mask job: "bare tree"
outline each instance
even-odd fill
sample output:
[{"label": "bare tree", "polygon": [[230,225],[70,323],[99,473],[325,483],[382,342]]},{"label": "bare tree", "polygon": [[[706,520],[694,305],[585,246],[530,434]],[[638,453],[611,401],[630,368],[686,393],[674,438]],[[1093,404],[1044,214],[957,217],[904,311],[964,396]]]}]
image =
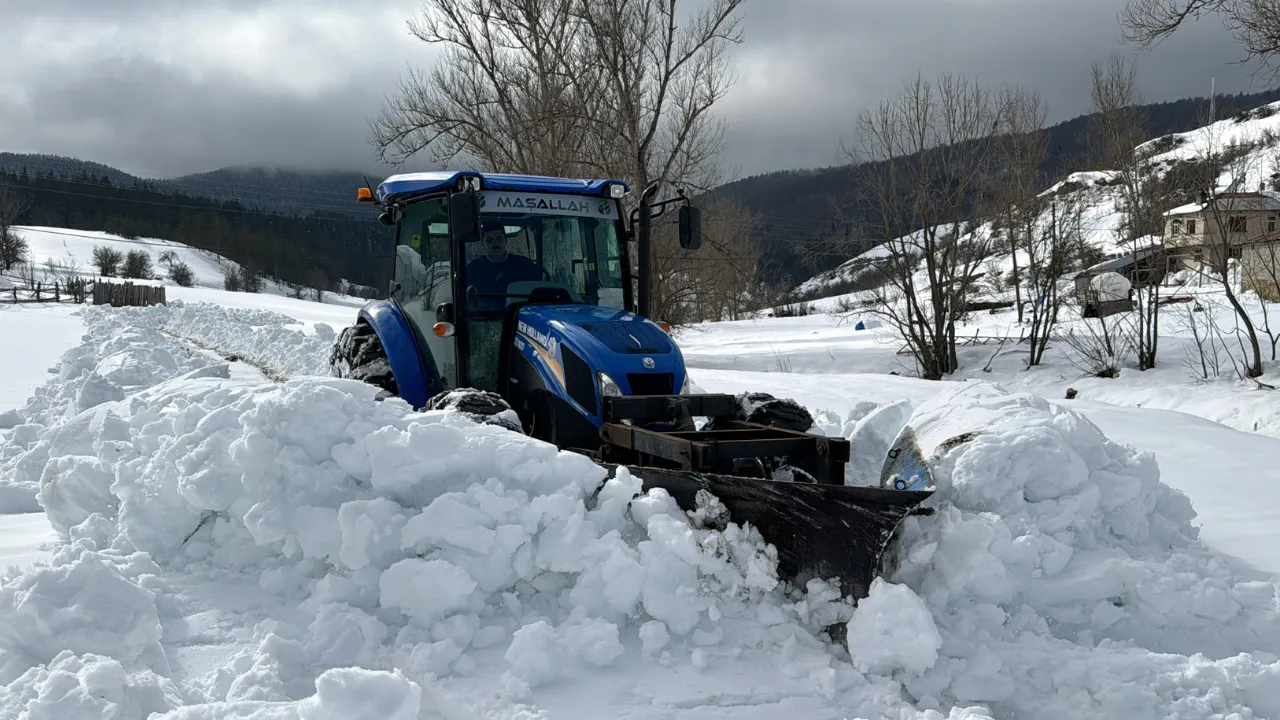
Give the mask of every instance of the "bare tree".
[{"label": "bare tree", "polygon": [[437,161],[447,164],[461,158],[493,171],[575,175],[594,126],[590,98],[577,95],[581,89],[599,87],[599,68],[585,55],[584,26],[577,8],[581,0],[431,0],[408,24],[411,33],[422,41],[443,47],[441,59],[427,74],[412,70],[373,124],[372,142],[379,159],[399,163],[425,150]]},{"label": "bare tree", "polygon": [[1041,207],[1047,206],[1026,230],[1028,260],[1026,278],[1032,300],[1029,336],[1030,348],[1028,366],[1035,366],[1041,363],[1058,322],[1064,299],[1060,287],[1064,273],[1081,263],[1085,248],[1083,229],[1084,201],[1077,195],[1068,195],[1064,197],[1054,196],[1040,203]]},{"label": "bare tree", "polygon": [[956,324],[983,263],[991,255],[994,233],[972,231],[981,206],[986,200],[983,187],[995,157],[989,138],[998,126],[999,108],[990,91],[968,80],[946,75],[934,83],[919,77],[907,83],[898,97],[859,114],[855,145],[841,150],[861,171],[857,190],[876,211],[876,227],[871,230],[881,236],[887,285],[876,291],[875,310],[901,334],[925,378],[938,379],[957,369]]},{"label": "bare tree", "polygon": [[748,209],[731,199],[715,198],[703,206],[703,246],[696,252],[685,251],[679,246],[677,228],[674,222],[659,222],[654,227],[653,293],[652,314],[676,326],[701,321],[739,319],[747,310],[760,308],[759,295],[765,290],[761,276],[761,249],[754,237],[755,219]]},{"label": "bare tree", "polygon": [[124,255],[120,250],[104,245],[96,245],[92,251],[92,265],[97,269],[99,274],[104,277],[114,277],[124,259]]},{"label": "bare tree", "polygon": [[5,177],[0,177],[0,271],[8,271],[26,260],[28,247],[26,241],[11,229],[30,204],[29,198],[23,194]]},{"label": "bare tree", "polygon": [[1246,52],[1246,59],[1259,61],[1264,66],[1272,63],[1280,53],[1280,6],[1273,0],[1130,0],[1118,16],[1125,39],[1145,49],[1171,36],[1186,23],[1217,14]]},{"label": "bare tree", "polygon": [[709,113],[732,82],[725,58],[725,46],[741,41],[739,0],[712,0],[685,22],[678,22],[679,0],[430,0],[409,30],[422,41],[443,46],[443,57],[429,74],[411,73],[374,123],[372,142],[380,158],[399,163],[425,150],[441,163],[464,157],[490,170],[568,175],[590,174],[622,178],[639,190],[656,180],[702,190],[714,176],[721,129]]},{"label": "bare tree", "polygon": [[1005,208],[994,220],[995,225],[1006,234],[1012,269],[1012,278],[1018,322],[1023,323],[1022,275],[1019,265],[1019,250],[1029,250],[1032,228],[1042,209],[1039,193],[1041,168],[1047,153],[1047,141],[1043,133],[1046,110],[1037,91],[1016,87],[1006,87],[1001,90],[999,101],[1001,107],[999,152],[1003,174],[998,191],[999,201]]},{"label": "bare tree", "polygon": [[[1166,263],[1162,240],[1164,232],[1163,213],[1169,206],[1145,159],[1135,150],[1146,138],[1146,119],[1136,81],[1136,66],[1127,62],[1122,55],[1115,54],[1105,63],[1095,62],[1091,68],[1091,87],[1092,109],[1095,114],[1092,125],[1094,150],[1102,167],[1109,168],[1120,196],[1120,208],[1123,215],[1120,243],[1129,253],[1133,263],[1133,276],[1136,311],[1131,328],[1134,334],[1133,343],[1140,371],[1156,367],[1159,345],[1160,280],[1163,276]],[[1154,273],[1147,272],[1146,268],[1155,268]]]}]

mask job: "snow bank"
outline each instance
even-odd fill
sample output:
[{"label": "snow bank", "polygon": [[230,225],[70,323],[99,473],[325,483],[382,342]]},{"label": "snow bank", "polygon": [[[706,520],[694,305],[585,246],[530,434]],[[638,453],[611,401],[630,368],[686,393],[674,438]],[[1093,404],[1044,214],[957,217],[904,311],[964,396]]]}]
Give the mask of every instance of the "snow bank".
[{"label": "snow bank", "polygon": [[[942,640],[936,663],[919,673],[921,652],[897,660],[907,670],[897,676],[914,697],[987,703],[999,714],[1031,717],[1178,717],[1273,716],[1280,712],[1280,611],[1275,584],[1237,579],[1224,561],[1198,541],[1190,501],[1161,482],[1154,457],[1111,442],[1083,417],[1030,395],[1010,394],[992,385],[973,383],[937,396],[918,408],[911,419],[927,452],[936,451],[937,515],[907,519],[899,568],[890,579],[913,589],[931,609]],[[850,629],[869,626],[855,617]],[[911,605],[900,598],[896,612]]]},{"label": "snow bank", "polygon": [[[793,589],[777,581],[775,552],[751,529],[711,530],[624,471],[613,477],[585,458],[447,411],[416,413],[400,400],[377,402],[371,385],[304,375],[277,384],[236,380],[204,356],[184,357],[170,336],[140,325],[216,328],[219,311],[192,306],[185,321],[160,312],[108,311],[87,314],[88,340],[71,353],[22,426],[20,447],[5,445],[7,469],[20,467],[65,543],[49,564],[5,576],[0,589],[0,713],[20,717],[147,717],[180,719],[614,717],[642,705],[657,719],[715,706],[748,717],[880,718],[1275,717],[1280,711],[1280,609],[1275,585],[1239,578],[1198,540],[1188,500],[1161,483],[1153,457],[1111,442],[1078,414],[986,384],[970,383],[919,405],[863,406],[843,421],[818,413],[820,426],[878,446],[908,414],[936,468],[935,515],[910,518],[895,549],[896,569],[855,609],[824,581]],[[221,625],[242,629],[226,658],[204,674],[183,670],[186,647],[210,633],[197,618],[227,614]],[[852,653],[831,646],[825,632],[843,624]],[[209,331],[210,342],[246,342]]]},{"label": "snow bank", "polygon": [[[150,309],[89,316],[89,341],[68,356],[62,372],[68,386],[87,385],[118,348],[95,337],[130,337],[136,346],[111,368],[124,379],[158,381],[127,393],[104,374],[88,408],[64,398],[61,423],[38,431],[16,460],[69,549],[53,565],[18,578],[0,615],[24,636],[0,639],[8,679],[54,663],[63,628],[37,622],[25,587],[41,581],[52,585],[50,607],[61,597],[77,608],[76,616],[132,640],[115,644],[91,640],[70,650],[114,658],[131,673],[153,652],[158,626],[148,584],[163,569],[201,567],[258,574],[260,587],[310,615],[309,624],[260,627],[257,642],[202,691],[207,702],[284,702],[295,698],[311,671],[358,665],[404,668],[418,678],[474,674],[476,650],[505,647],[506,689],[514,697],[585,669],[607,667],[624,652],[619,629],[638,618],[674,641],[700,635],[733,618],[754,618],[764,602],[772,619],[734,642],[776,644],[798,631],[809,637],[850,610],[834,593],[799,612],[778,588],[775,554],[754,531],[701,529],[663,493],[641,494],[640,482],[625,472],[603,484],[606,472],[586,458],[450,412],[414,413],[403,401],[374,402],[375,387],[322,376],[258,385],[229,380],[224,366],[185,373],[159,333],[122,333],[120,324],[147,322],[191,328],[217,325]],[[116,569],[106,558],[145,558],[159,567]],[[79,601],[81,591],[99,585],[123,588]],[[103,576],[74,582],[66,578],[87,572]]]}]

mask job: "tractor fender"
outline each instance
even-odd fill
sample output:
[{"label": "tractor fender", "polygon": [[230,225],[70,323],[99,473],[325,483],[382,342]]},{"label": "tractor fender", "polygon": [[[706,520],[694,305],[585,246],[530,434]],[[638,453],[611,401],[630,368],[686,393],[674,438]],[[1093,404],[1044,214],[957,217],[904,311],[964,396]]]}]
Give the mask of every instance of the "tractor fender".
[{"label": "tractor fender", "polygon": [[430,399],[440,390],[437,386],[439,375],[433,357],[421,351],[412,326],[397,303],[387,300],[375,300],[364,305],[359,311],[358,322],[364,322],[373,328],[382,344],[399,390],[399,395],[415,409],[425,407]]}]

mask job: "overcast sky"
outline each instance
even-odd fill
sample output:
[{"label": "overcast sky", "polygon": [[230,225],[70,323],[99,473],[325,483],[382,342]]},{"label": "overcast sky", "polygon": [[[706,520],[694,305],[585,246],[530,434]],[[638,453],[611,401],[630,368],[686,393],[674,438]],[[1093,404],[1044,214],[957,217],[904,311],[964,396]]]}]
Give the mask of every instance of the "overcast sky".
[{"label": "overcast sky", "polygon": [[[404,21],[421,6],[420,0],[202,0],[190,3],[167,0],[0,0],[0,47],[7,49],[0,65],[0,151],[49,153],[102,162],[142,176],[165,177],[241,163],[313,168],[376,169],[367,140],[368,123],[409,65],[427,67],[435,52],[408,33]],[[1013,82],[1039,87],[1054,122],[1087,112],[1089,63],[1120,49],[1115,15],[1125,0],[750,0],[744,6],[746,42],[734,51],[738,80],[720,111],[729,120],[725,160],[739,175],[837,163],[839,142],[850,133],[852,116],[861,108],[892,95],[915,73],[961,72],[989,83]],[[1138,57],[1142,90],[1151,102],[1207,93],[1211,75],[1222,93],[1266,90],[1238,61],[1241,52],[1216,19],[1187,28],[1159,47]]]}]

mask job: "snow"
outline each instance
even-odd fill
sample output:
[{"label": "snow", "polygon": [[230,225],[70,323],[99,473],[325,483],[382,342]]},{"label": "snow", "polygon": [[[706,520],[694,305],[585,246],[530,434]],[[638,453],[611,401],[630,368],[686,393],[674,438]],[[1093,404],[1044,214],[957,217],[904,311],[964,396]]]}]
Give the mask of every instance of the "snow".
[{"label": "snow", "polygon": [[0,416],[0,433],[7,429],[6,412],[23,405],[33,392],[48,376],[48,369],[56,366],[61,353],[77,343],[83,331],[81,320],[77,317],[73,306],[65,305],[0,304],[0,334],[7,342],[0,342]]},{"label": "snow", "polygon": [[[1268,717],[1280,714],[1280,602],[1274,577],[1275,519],[1263,498],[1276,497],[1266,464],[1280,440],[1169,411],[1104,404],[1086,387],[1080,401],[1049,401],[1012,382],[930,382],[883,374],[894,349],[820,316],[711,327],[685,352],[700,390],[753,389],[796,398],[816,412],[819,432],[844,435],[871,458],[907,421],[916,429],[939,482],[931,516],[909,517],[895,551],[897,563],[856,609],[826,582],[795,588],[778,581],[773,550],[750,528],[709,529],[624,471],[611,475],[588,459],[449,411],[414,412],[400,400],[375,401],[372,386],[321,376],[332,326],[270,310],[181,301],[165,308],[84,308],[84,337],[20,410],[22,420],[0,446],[0,486],[42,509],[59,541],[43,559],[10,571],[0,582],[0,716],[26,718],[278,719],[351,718],[732,718]],[[830,643],[826,628],[843,625],[853,653]],[[763,372],[783,357],[793,372]],[[824,342],[839,359],[821,360]]]}]

